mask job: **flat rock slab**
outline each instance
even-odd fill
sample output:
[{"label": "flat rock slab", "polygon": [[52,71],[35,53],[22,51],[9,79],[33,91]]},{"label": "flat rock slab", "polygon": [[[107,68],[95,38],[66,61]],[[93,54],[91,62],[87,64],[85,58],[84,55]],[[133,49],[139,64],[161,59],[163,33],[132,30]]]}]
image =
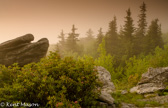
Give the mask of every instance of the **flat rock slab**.
[{"label": "flat rock slab", "polygon": [[130,89],[131,94],[132,93],[135,92],[139,94],[143,94],[156,92],[157,91],[166,89],[166,86],[168,86],[168,67],[165,67],[161,68],[150,68],[147,70],[149,71],[143,74],[142,75],[141,79],[138,83],[137,86],[134,87]]},{"label": "flat rock slab", "polygon": [[49,46],[49,42],[47,38],[43,38],[36,42],[32,43],[30,42],[34,40],[34,36],[31,34],[27,34],[23,36],[21,36],[16,38],[5,42],[0,44],[0,64],[2,64],[6,66],[9,66],[13,64],[13,63],[17,63],[21,66],[22,66],[29,63],[36,62],[37,62],[46,55]]}]

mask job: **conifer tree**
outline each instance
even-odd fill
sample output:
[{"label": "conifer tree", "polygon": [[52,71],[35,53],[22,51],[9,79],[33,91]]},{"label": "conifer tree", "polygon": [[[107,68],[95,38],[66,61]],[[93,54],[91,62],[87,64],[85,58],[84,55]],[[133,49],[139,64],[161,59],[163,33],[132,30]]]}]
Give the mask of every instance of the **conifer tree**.
[{"label": "conifer tree", "polygon": [[[85,38],[86,40],[85,41],[87,41],[84,43],[85,44],[85,52],[88,55],[92,56],[92,57],[96,57],[97,54],[96,53],[97,53],[97,48],[96,49],[97,45],[96,45],[96,39],[94,38],[94,32],[92,31],[92,29],[90,29],[86,32],[86,38]],[[87,42],[87,43],[86,43]]]},{"label": "conifer tree", "polygon": [[119,35],[118,33],[119,40],[120,39],[124,39],[123,30],[123,26],[120,25]]},{"label": "conifer tree", "polygon": [[140,13],[138,17],[139,17],[138,23],[138,27],[136,33],[137,31],[136,36],[138,37],[142,37],[143,38],[145,36],[147,24],[146,19],[146,10],[147,12],[146,7],[146,5],[143,1],[143,3],[140,7]]},{"label": "conifer tree", "polygon": [[126,11],[127,15],[125,18],[126,19],[125,24],[123,30],[123,34],[126,41],[132,42],[133,40],[133,34],[135,29],[133,24],[133,20],[131,16],[131,13],[130,8]]},{"label": "conifer tree", "polygon": [[134,42],[135,46],[134,44],[134,54],[137,55],[143,52],[144,52],[145,47],[144,36],[145,38],[147,24],[146,17],[146,10],[147,12],[146,7],[146,3],[145,5],[144,1],[140,7],[140,14],[138,15],[139,19],[137,23],[138,23],[138,27],[136,31],[136,36]]},{"label": "conifer tree", "polygon": [[60,34],[59,36],[58,34],[58,37],[60,40],[58,44],[56,44],[56,50],[60,52],[58,53],[62,53],[65,49],[65,35],[63,31],[63,29]]},{"label": "conifer tree", "polygon": [[109,24],[109,29],[107,33],[107,35],[111,36],[109,37],[112,38],[117,39],[117,24],[116,20],[117,20],[115,16],[114,15],[113,19]]},{"label": "conifer tree", "polygon": [[74,27],[76,26],[74,24],[72,27],[72,32],[68,34],[68,36],[66,42],[67,51],[69,51],[76,52],[77,50],[77,43],[79,34],[78,34],[74,32],[78,29]]},{"label": "conifer tree", "polygon": [[86,32],[87,38],[87,39],[92,40],[94,37],[92,29],[90,29]]},{"label": "conifer tree", "polygon": [[134,40],[133,34],[135,29],[133,24],[133,20],[131,16],[131,13],[130,8],[126,11],[127,15],[125,18],[126,19],[125,24],[123,27],[123,32],[122,30],[123,38],[125,45],[124,45],[126,49],[125,50],[126,55],[129,57],[131,57],[133,54],[133,38]]},{"label": "conifer tree", "polygon": [[61,39],[59,42],[60,45],[63,46],[65,45],[65,35],[63,31],[63,29],[58,37],[59,38]]},{"label": "conifer tree", "polygon": [[97,47],[102,41],[104,36],[102,30],[102,29],[101,27],[98,31],[97,40],[96,38]]},{"label": "conifer tree", "polygon": [[152,21],[150,26],[149,26],[146,38],[146,53],[153,52],[158,45],[160,48],[163,48],[163,44],[164,46],[163,41],[161,35],[162,34],[161,31],[161,25],[158,25],[158,21],[160,20],[156,19]]},{"label": "conifer tree", "polygon": [[118,41],[117,26],[116,18],[115,15],[113,19],[109,24],[109,29],[105,37],[106,45],[106,49],[107,53],[110,53],[111,55],[115,55],[117,51],[118,47],[117,49],[118,45]]}]

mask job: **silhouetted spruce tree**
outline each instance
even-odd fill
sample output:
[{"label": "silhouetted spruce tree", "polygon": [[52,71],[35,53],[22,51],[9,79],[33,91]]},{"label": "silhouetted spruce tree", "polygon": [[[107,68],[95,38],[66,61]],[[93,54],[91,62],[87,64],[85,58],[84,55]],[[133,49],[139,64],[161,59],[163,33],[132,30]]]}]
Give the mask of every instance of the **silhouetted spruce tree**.
[{"label": "silhouetted spruce tree", "polygon": [[88,40],[92,40],[94,37],[92,29],[89,29],[86,33],[86,35]]},{"label": "silhouetted spruce tree", "polygon": [[144,52],[145,46],[144,38],[146,34],[147,21],[146,20],[146,10],[147,12],[146,7],[146,3],[145,5],[144,1],[140,7],[140,14],[138,15],[139,19],[137,23],[138,23],[138,28],[137,28],[135,36],[136,36],[134,42],[135,46],[134,44],[134,51],[135,55],[137,55],[143,52]]},{"label": "silhouetted spruce tree", "polygon": [[161,30],[161,25],[158,25],[158,21],[160,20],[156,19],[152,21],[151,20],[151,24],[148,29],[146,39],[145,38],[146,46],[146,53],[153,52],[158,45],[160,48],[163,48],[164,44],[161,36],[162,35]]},{"label": "silhouetted spruce tree", "polygon": [[97,34],[96,42],[97,46],[99,46],[100,42],[101,44],[104,36],[102,30],[102,29],[101,27],[98,31],[98,36]]},{"label": "silhouetted spruce tree", "polygon": [[74,32],[78,29],[74,27],[76,26],[74,24],[72,27],[72,32],[68,34],[68,36],[66,40],[66,45],[67,51],[77,52],[78,50],[78,48],[77,43],[79,34],[78,34]]},{"label": "silhouetted spruce tree", "polygon": [[113,20],[109,23],[109,29],[107,33],[106,34],[105,39],[106,45],[106,49],[107,53],[111,54],[112,55],[117,55],[118,44],[118,40],[117,27],[116,17],[114,16]]},{"label": "silhouetted spruce tree", "polygon": [[85,47],[85,54],[89,55],[95,58],[97,54],[96,55],[97,51],[96,40],[94,37],[94,31],[93,33],[92,29],[90,29],[86,32],[86,36],[85,40],[86,38]]},{"label": "silhouetted spruce tree", "polygon": [[58,37],[60,40],[58,44],[56,46],[56,50],[60,52],[61,54],[65,49],[65,35],[63,31],[63,29],[60,34],[59,36],[58,34]]},{"label": "silhouetted spruce tree", "polygon": [[102,29],[101,27],[98,31],[98,33],[96,39],[95,45],[96,53],[95,58],[99,56],[97,50],[100,44],[101,44],[104,37],[104,35],[102,31]]},{"label": "silhouetted spruce tree", "polygon": [[118,33],[119,40],[120,39],[124,39],[123,30],[123,26],[120,25],[119,35]]},{"label": "silhouetted spruce tree", "polygon": [[120,26],[120,30],[118,34],[118,47],[119,45],[118,53],[119,57],[123,57],[121,56],[126,55],[125,49],[126,49],[124,36],[123,27],[124,26]]},{"label": "silhouetted spruce tree", "polygon": [[126,45],[124,45],[126,49],[125,50],[126,55],[129,57],[131,57],[133,54],[133,44],[134,46],[133,42],[133,38],[134,40],[133,34],[135,30],[133,23],[133,18],[132,20],[131,13],[130,8],[126,11],[127,15],[125,18],[126,19],[125,24],[123,27],[122,36],[123,34],[122,39],[124,40],[124,44]]},{"label": "silhouetted spruce tree", "polygon": [[147,12],[146,8],[146,5],[143,1],[143,3],[140,7],[140,13],[138,17],[139,17],[138,23],[138,27],[136,32],[136,36],[139,37],[144,37],[146,33],[147,22],[146,19],[146,10]]},{"label": "silhouetted spruce tree", "polygon": [[62,46],[66,45],[65,44],[65,35],[63,31],[63,29],[58,37],[59,38],[60,38],[59,44]]}]

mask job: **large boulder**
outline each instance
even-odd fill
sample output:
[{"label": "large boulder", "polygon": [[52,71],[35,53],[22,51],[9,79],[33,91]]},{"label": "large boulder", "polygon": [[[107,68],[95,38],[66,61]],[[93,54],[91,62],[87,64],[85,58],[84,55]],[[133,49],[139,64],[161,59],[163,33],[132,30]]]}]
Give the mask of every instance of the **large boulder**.
[{"label": "large boulder", "polygon": [[139,94],[153,93],[153,92],[161,90],[164,90],[168,84],[168,67],[165,67],[161,68],[150,68],[147,70],[149,71],[143,74],[142,75],[141,79],[137,85],[138,86],[133,87],[130,91],[131,92],[135,92]]},{"label": "large boulder", "polygon": [[31,34],[26,34],[26,35],[10,40],[0,44],[0,64],[2,64],[8,66],[12,65],[13,63],[17,63],[21,66],[22,66],[29,63],[33,62],[37,62],[43,57],[46,55],[49,46],[49,42],[48,39],[44,38],[43,38],[36,42],[32,43],[30,42],[34,40],[34,36]]},{"label": "large boulder", "polygon": [[98,76],[99,80],[103,83],[103,87],[102,87],[100,96],[99,97],[100,100],[109,104],[109,105],[113,105],[114,104],[114,100],[112,96],[111,97],[111,93],[115,91],[115,87],[113,83],[111,81],[111,76],[110,72],[109,72],[104,68],[100,66],[97,66],[96,68],[98,72]]}]

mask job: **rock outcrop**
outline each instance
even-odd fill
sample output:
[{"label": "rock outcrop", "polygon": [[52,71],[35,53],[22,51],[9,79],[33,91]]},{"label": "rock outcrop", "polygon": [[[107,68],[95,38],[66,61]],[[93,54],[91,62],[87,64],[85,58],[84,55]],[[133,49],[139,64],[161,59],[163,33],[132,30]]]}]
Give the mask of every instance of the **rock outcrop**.
[{"label": "rock outcrop", "polygon": [[113,105],[114,104],[114,100],[111,95],[111,93],[115,91],[115,87],[113,83],[111,81],[111,74],[104,68],[100,66],[97,66],[96,68],[98,72],[98,76],[100,81],[103,83],[103,87],[102,87],[100,96],[99,97],[100,100],[109,104],[109,105]]},{"label": "rock outcrop", "polygon": [[137,85],[138,86],[133,87],[130,91],[131,92],[135,92],[139,94],[153,93],[153,92],[161,90],[164,90],[168,84],[168,67],[165,67],[161,68],[150,68],[147,70],[149,71],[143,74],[142,75],[141,79]]},{"label": "rock outcrop", "polygon": [[0,44],[0,64],[2,64],[8,66],[12,65],[13,63],[17,63],[21,66],[22,66],[29,63],[33,62],[37,62],[43,57],[46,55],[48,49],[49,43],[48,39],[44,38],[43,38],[36,42],[32,43],[30,42],[34,40],[34,36],[31,34],[26,34],[26,35],[16,38],[12,40],[10,40]]}]

